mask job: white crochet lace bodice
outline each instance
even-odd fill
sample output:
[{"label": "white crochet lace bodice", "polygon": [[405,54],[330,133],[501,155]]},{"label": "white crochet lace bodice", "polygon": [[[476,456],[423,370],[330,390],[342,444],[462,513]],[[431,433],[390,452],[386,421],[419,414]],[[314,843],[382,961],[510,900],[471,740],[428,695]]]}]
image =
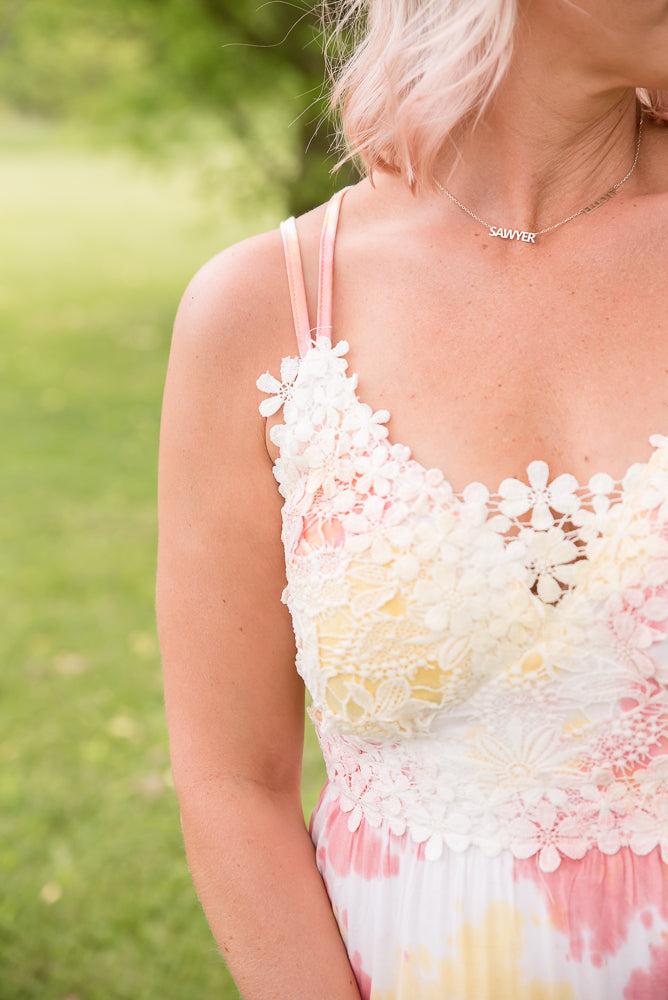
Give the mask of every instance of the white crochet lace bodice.
[{"label": "white crochet lace bodice", "polygon": [[651,460],[631,466],[621,482],[599,473],[582,486],[569,474],[551,480],[545,462],[531,462],[525,480],[505,479],[493,495],[479,482],[456,494],[441,472],[412,460],[409,447],[388,440],[388,411],[375,412],[356,396],[357,378],[347,373],[346,342],[330,343],[335,235],[343,191],[327,207],[321,242],[316,340],[312,340],[295,220],[281,224],[299,356],[283,359],[279,380],[266,372],[257,385],[270,396],[259,405],[262,415],[284,414],[270,434],[280,453],[273,469],[282,495],[287,582],[284,598],[292,615],[297,647],[297,667],[306,684],[330,782],[353,831],[362,822],[413,838],[429,859],[474,845],[491,855],[507,850],[519,859],[536,855],[543,870],[555,870],[563,857],[581,859],[591,846],[612,855],[624,846],[645,855],[658,846],[668,863],[668,437],[653,436]]},{"label": "white crochet lace bodice", "polygon": [[354,828],[363,818],[424,843],[428,858],[475,843],[491,855],[507,848],[519,859],[535,854],[546,871],[557,867],[562,855],[580,859],[591,845],[612,854],[625,844],[642,855],[660,844],[668,861],[668,441],[655,435],[650,462],[632,466],[621,483],[599,473],[583,486],[567,474],[550,482],[545,462],[532,462],[525,482],[507,478],[493,496],[478,482],[456,494],[440,472],[413,461],[408,447],[388,441],[386,411],[373,412],[356,394],[356,377],[347,375],[346,344],[322,337],[300,358],[284,359],[280,381],[266,373],[257,385],[271,395],[260,408],[268,416],[283,406],[283,421],[270,434],[281,451],[274,470],[283,499],[283,534],[288,582],[284,597],[292,615],[297,645],[297,665],[312,698],[311,714],[321,741],[329,777]]}]

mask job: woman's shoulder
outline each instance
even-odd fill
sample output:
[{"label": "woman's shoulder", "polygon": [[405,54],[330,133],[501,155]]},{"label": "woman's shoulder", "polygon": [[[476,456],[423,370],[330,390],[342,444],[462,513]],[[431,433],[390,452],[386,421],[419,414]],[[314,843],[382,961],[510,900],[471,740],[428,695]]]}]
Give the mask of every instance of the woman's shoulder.
[{"label": "woman's shoulder", "polygon": [[[284,248],[279,226],[272,230],[252,236],[221,251],[204,264],[190,281],[183,295],[175,320],[173,344],[178,346],[179,356],[196,355],[203,363],[200,368],[223,375],[229,371],[244,384],[264,371],[278,372],[282,358],[295,355],[298,351]],[[315,325],[317,311],[319,254],[321,235],[329,201],[296,218],[302,269],[311,324]],[[365,179],[348,190],[344,211],[351,216],[353,224],[344,226],[346,248],[368,229],[367,216],[373,214],[366,202],[374,200],[370,183]]]},{"label": "woman's shoulder", "polygon": [[[235,364],[261,364],[262,370],[284,357],[297,351],[283,243],[280,230],[276,229],[250,237],[219,252],[202,266],[189,282],[179,305],[174,328],[174,338],[185,343],[188,349],[207,355],[213,363],[223,354]],[[322,205],[297,220],[304,276],[310,308],[316,311],[314,298],[317,294],[317,266],[319,234],[327,205]]]},{"label": "woman's shoulder", "polygon": [[214,365],[224,357],[227,367],[231,364],[235,367],[245,359],[250,363],[263,342],[273,339],[284,341],[284,329],[289,329],[290,313],[289,295],[285,279],[281,235],[277,230],[254,236],[220,251],[200,268],[189,282],[182,296],[174,323],[173,346],[187,354],[192,353]]}]

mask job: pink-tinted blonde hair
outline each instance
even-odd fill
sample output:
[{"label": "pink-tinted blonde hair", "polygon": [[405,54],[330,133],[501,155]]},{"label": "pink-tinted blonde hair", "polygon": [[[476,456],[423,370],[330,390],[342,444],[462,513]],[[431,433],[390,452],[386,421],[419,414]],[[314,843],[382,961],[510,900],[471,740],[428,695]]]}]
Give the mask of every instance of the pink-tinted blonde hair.
[{"label": "pink-tinted blonde hair", "polygon": [[[346,158],[357,157],[367,174],[381,168],[402,175],[411,186],[430,184],[436,159],[456,126],[480,112],[492,97],[511,59],[518,0],[338,0],[330,21],[334,26],[335,54],[332,70],[333,79],[332,106],[338,110]],[[637,90],[639,102],[655,117],[668,122],[668,91]],[[337,66],[336,42],[340,43]],[[348,48],[342,60],[340,50]]]}]

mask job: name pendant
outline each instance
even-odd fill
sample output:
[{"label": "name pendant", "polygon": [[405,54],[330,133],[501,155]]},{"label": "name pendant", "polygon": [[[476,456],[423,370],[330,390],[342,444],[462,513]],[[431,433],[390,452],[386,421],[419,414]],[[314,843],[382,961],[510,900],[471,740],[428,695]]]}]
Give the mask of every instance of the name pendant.
[{"label": "name pendant", "polygon": [[529,243],[535,243],[537,233],[499,227],[490,226],[489,229],[489,236],[510,240],[516,240]]}]

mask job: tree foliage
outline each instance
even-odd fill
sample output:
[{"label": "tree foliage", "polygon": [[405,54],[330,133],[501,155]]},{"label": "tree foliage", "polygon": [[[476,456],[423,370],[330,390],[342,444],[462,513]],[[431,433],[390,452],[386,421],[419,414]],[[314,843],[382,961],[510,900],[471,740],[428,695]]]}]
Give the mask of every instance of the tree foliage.
[{"label": "tree foliage", "polygon": [[334,185],[329,173],[337,157],[331,151],[333,128],[327,115],[320,21],[315,5],[305,0],[110,0],[98,5],[83,0],[9,0],[0,16],[0,86],[5,99],[20,109],[55,116],[73,116],[94,122],[105,132],[164,151],[172,145],[196,149],[201,122],[217,122],[222,134],[232,132],[243,141],[260,177],[285,188],[294,211],[302,211],[326,197]]}]

